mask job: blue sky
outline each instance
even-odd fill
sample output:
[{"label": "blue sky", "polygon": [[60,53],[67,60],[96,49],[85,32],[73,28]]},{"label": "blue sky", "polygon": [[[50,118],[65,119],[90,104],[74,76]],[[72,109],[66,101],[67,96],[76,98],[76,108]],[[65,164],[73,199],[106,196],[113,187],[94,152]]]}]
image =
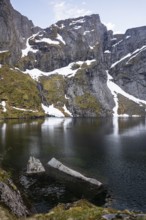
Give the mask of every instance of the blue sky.
[{"label": "blue sky", "polygon": [[44,28],[49,26],[54,23],[58,20],[75,17],[81,16],[87,14],[99,14],[102,22],[108,26],[109,28],[114,30],[114,32],[118,32],[123,33],[126,29],[134,27],[142,26],[146,25],[146,0],[124,0],[120,1],[116,0],[10,0],[14,8],[33,21],[34,24]]}]

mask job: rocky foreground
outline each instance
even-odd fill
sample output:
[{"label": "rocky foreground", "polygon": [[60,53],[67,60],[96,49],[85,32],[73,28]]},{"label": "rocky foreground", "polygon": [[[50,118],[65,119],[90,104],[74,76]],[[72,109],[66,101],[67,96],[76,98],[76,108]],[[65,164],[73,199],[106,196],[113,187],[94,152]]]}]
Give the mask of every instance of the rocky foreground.
[{"label": "rocky foreground", "polygon": [[[88,201],[82,199],[75,202],[63,204],[58,204],[55,208],[51,209],[48,213],[44,214],[40,214],[32,215],[29,211],[23,200],[19,190],[18,189],[11,179],[8,173],[1,169],[0,172],[0,219],[5,220],[18,220],[16,219],[22,220],[26,219],[31,220],[116,220],[120,219],[125,220],[146,220],[146,214],[139,213],[135,213],[127,210],[121,211],[115,210],[110,208],[100,207],[94,205]],[[39,168],[39,172],[41,166],[40,161],[34,158],[30,158],[33,163],[35,160],[35,164]],[[70,172],[69,168],[65,167],[67,172]],[[34,166],[28,167],[33,169],[34,171]],[[62,167],[65,166],[61,164],[61,171]],[[76,173],[79,175],[81,174]],[[56,165],[56,159],[55,162]],[[57,163],[58,166],[58,160]],[[53,160],[54,162],[54,157]],[[52,159],[51,162],[52,164]]]},{"label": "rocky foreground", "polygon": [[119,220],[145,220],[146,218],[146,214],[137,214],[133,212],[131,212],[127,210],[123,211],[119,211],[111,209],[106,208],[98,207],[92,204],[85,200],[81,200],[71,204],[60,204],[49,212],[45,214],[39,214],[26,218],[27,217],[22,218],[18,218],[8,212],[5,208],[1,207],[0,208],[0,219],[5,220],[18,220],[16,219],[23,220],[25,219],[30,220]]}]

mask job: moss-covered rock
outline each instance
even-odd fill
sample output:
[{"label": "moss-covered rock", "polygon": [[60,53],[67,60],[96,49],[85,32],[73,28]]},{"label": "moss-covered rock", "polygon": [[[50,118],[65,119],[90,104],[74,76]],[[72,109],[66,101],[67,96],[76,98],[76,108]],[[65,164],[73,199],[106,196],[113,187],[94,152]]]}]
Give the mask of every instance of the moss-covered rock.
[{"label": "moss-covered rock", "polygon": [[53,104],[54,104],[55,107],[62,108],[66,102],[67,100],[65,98],[65,78],[63,76],[57,74],[47,77],[41,77],[41,82],[43,86],[44,94],[47,100],[47,101],[50,105]]},{"label": "moss-covered rock", "polygon": [[11,55],[10,51],[3,51],[5,52],[1,52],[0,55],[0,64],[7,64],[9,59]]},{"label": "moss-covered rock", "polygon": [[1,206],[0,207],[0,219],[3,220],[14,220],[19,219],[14,216],[15,215],[10,214],[10,212],[5,208]]},{"label": "moss-covered rock", "polygon": [[[0,168],[0,205],[1,203],[0,210],[0,219],[15,219],[13,215],[14,214],[15,216],[20,217],[28,215],[28,211],[23,201],[20,193],[18,189],[12,180],[9,173]],[[12,214],[12,215],[8,214],[10,213],[4,209],[7,208]],[[5,208],[3,208],[4,206]]]},{"label": "moss-covered rock", "polygon": [[80,96],[76,96],[75,98],[75,102],[78,108],[79,108],[83,111],[86,112],[87,110],[92,112],[96,114],[96,116],[99,116],[100,115],[100,111],[101,109],[100,104],[92,94],[88,93],[84,93],[84,94]]},{"label": "moss-covered rock", "polygon": [[3,66],[0,70],[0,103],[5,100],[6,106],[6,111],[3,110],[3,106],[1,104],[0,107],[0,118],[20,118],[35,117],[39,117],[44,115],[44,114],[41,107],[41,98],[40,98],[36,83],[27,75],[22,73],[22,72],[15,70],[13,70],[6,66]]},{"label": "moss-covered rock", "polygon": [[108,220],[119,220],[117,219],[126,220],[140,220],[145,219],[144,216],[146,217],[145,215],[137,215],[132,212],[126,210],[124,211],[120,211],[114,210],[110,208],[106,208],[98,207],[92,204],[85,200],[81,200],[71,204],[61,204],[57,206],[57,207],[53,209],[47,214],[39,214],[34,216],[30,218],[27,219],[32,220]]},{"label": "moss-covered rock", "polygon": [[145,107],[146,107],[145,105],[141,105],[141,106],[138,104],[119,94],[118,95],[119,105],[118,114],[128,114],[129,116],[136,115],[144,116],[145,114]]}]

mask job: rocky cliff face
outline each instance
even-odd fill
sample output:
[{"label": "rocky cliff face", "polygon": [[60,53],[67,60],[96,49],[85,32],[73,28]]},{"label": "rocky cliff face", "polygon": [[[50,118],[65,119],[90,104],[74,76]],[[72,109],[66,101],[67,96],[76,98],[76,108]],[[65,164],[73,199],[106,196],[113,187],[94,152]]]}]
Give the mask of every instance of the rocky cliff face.
[{"label": "rocky cliff face", "polygon": [[[37,31],[32,22],[26,17],[21,15],[20,13],[13,9],[12,4],[11,6],[10,0],[0,0],[0,63],[3,64],[15,64],[18,60],[21,54],[21,50],[24,46],[25,48],[26,39],[30,36],[35,32]],[[4,51],[4,53],[1,52]]]},{"label": "rocky cliff face", "polygon": [[[60,21],[46,29],[34,28],[33,23],[13,9],[9,1],[4,1],[0,0],[0,17],[1,29],[0,40],[1,50],[0,57],[1,57],[0,64],[8,63],[12,65],[25,73],[31,76],[39,92],[40,99],[39,112],[42,107],[47,115],[62,116],[75,116],[90,117],[116,115],[145,115],[146,96],[145,95],[146,73],[145,59],[146,27],[135,28],[127,30],[125,34],[113,35],[112,31],[107,31],[106,27],[101,23],[99,15],[94,15]],[[24,102],[17,102],[17,107],[22,109],[29,107]],[[3,112],[6,104],[10,103],[9,98],[5,100],[1,95],[1,101],[7,101],[1,104]],[[28,109],[34,109],[34,104]]]}]

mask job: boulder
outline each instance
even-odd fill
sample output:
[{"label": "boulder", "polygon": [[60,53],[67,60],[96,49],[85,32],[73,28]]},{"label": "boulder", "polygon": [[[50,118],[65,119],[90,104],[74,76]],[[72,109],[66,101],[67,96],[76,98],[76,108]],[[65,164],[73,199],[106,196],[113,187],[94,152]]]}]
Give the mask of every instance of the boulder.
[{"label": "boulder", "polygon": [[[96,199],[96,197],[98,201],[99,197],[101,201],[103,198],[104,197],[105,198],[106,191],[105,188],[102,183],[95,179],[87,177],[76,171],[66,166],[56,159],[54,158],[52,158],[48,163],[48,169],[49,175],[54,177],[61,182],[62,182],[66,185],[68,189],[72,191],[74,194],[75,195],[79,197],[84,197],[90,200]],[[100,202],[103,203],[104,203],[104,201]]]},{"label": "boulder", "polygon": [[[19,190],[17,188],[9,176],[8,173],[0,169],[0,201],[1,205],[8,208],[12,213],[19,217],[26,216],[29,214],[29,213],[24,203]],[[0,215],[1,217],[1,213]]]},{"label": "boulder", "polygon": [[85,181],[95,185],[98,187],[99,187],[103,184],[102,183],[95,179],[91,178],[89,178],[74,170],[62,164],[61,162],[54,158],[52,158],[48,163],[48,165],[52,167],[61,171],[62,172],[72,176],[75,178],[78,178]]},{"label": "boulder", "polygon": [[26,173],[29,174],[34,174],[41,173],[45,172],[45,168],[44,167],[38,158],[37,160],[36,158],[31,156],[29,160],[27,165],[27,169]]}]

